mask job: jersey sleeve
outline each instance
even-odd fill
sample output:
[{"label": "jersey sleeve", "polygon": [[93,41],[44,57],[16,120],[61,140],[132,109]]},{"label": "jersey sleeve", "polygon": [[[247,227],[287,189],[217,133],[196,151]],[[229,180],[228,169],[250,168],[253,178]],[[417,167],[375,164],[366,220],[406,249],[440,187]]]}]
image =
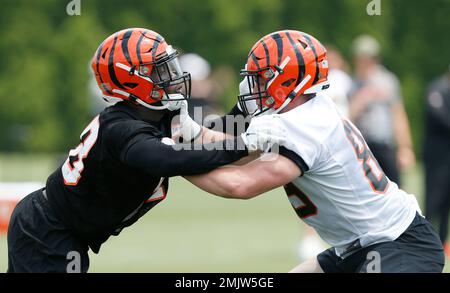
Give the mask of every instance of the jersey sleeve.
[{"label": "jersey sleeve", "polygon": [[[303,174],[313,168],[317,159],[318,155],[317,146],[309,141],[305,140],[300,141],[299,139],[294,140],[290,140],[286,142],[285,146],[280,147],[279,153],[284,156],[291,160],[299,167]],[[289,134],[292,135],[292,133]]]},{"label": "jersey sleeve", "polygon": [[302,175],[309,170],[309,166],[308,166],[300,155],[293,151],[283,146],[280,146],[279,150],[279,154],[289,159],[295,163],[300,169],[302,173]]},{"label": "jersey sleeve", "polygon": [[280,147],[280,154],[290,159],[299,166],[303,173],[313,169],[316,164],[320,159],[322,146],[320,141],[324,131],[324,127],[307,122],[308,119],[303,119],[299,120],[294,113],[288,113],[281,114],[282,120],[278,123],[284,123],[285,129],[289,132],[288,139],[283,147]]},{"label": "jersey sleeve", "polygon": [[224,165],[229,164],[240,159],[248,154],[246,149],[239,150],[235,147],[230,149],[229,145],[243,145],[243,142],[238,141],[242,138],[235,138],[234,141],[223,141],[221,149],[213,149],[218,145],[204,145],[199,149],[194,146],[189,144],[179,145],[170,145],[163,143],[161,139],[143,134],[134,139],[133,141],[121,156],[121,161],[127,165],[134,167],[154,176],[168,177],[177,176],[194,175],[204,173]]},{"label": "jersey sleeve", "polygon": [[112,123],[108,125],[104,131],[105,133],[104,145],[111,153],[115,158],[122,158],[124,153],[135,140],[139,139],[139,136],[146,135],[150,136],[161,137],[160,131],[155,127],[143,121],[135,120],[120,120]]},{"label": "jersey sleeve", "polygon": [[106,141],[113,155],[126,165],[143,171],[151,175],[162,177],[169,177],[181,175],[194,175],[204,173],[223,165],[229,164],[240,159],[249,154],[240,137],[234,139],[199,147],[192,144],[175,145],[175,146],[162,142],[162,137],[158,129],[142,121],[128,121],[123,123],[117,123],[108,129],[108,138]]}]

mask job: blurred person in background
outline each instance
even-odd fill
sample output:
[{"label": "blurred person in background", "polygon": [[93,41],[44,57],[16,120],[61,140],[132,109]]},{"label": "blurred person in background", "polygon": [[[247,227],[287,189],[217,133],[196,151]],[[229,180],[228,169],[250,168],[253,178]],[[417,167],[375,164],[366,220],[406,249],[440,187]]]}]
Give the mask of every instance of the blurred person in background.
[{"label": "blurred person in background", "polygon": [[352,87],[352,80],[348,73],[348,65],[341,54],[339,50],[335,47],[331,45],[326,45],[327,50],[329,66],[329,72],[328,79],[330,83],[330,87],[324,91],[336,104],[340,112],[344,117],[348,117],[349,106],[348,103],[348,96],[350,91]]},{"label": "blurred person in background", "polygon": [[399,81],[395,75],[384,67],[380,62],[380,45],[373,37],[366,35],[358,36],[353,42],[352,47],[354,62],[355,79],[350,99],[349,117],[357,126],[366,139],[369,147],[382,168],[390,179],[400,185],[400,179],[399,168],[403,170],[415,165],[415,156],[413,150],[408,119],[404,108]]},{"label": "blurred person in background", "polygon": [[[211,67],[208,61],[199,55],[194,53],[187,53],[180,56],[180,67],[191,74],[191,97],[189,103],[189,114],[196,122],[201,123],[200,118],[219,112],[219,108],[217,103],[218,87],[215,82],[211,77]],[[202,115],[194,115],[194,108],[200,107],[202,111]]]},{"label": "blurred person in background", "polygon": [[425,207],[426,215],[437,228],[447,256],[450,257],[450,245],[446,242],[448,234],[448,223],[450,207],[450,104],[450,64],[449,71],[431,83],[427,91],[426,108],[426,122],[424,148],[424,155],[426,186],[426,196]]}]

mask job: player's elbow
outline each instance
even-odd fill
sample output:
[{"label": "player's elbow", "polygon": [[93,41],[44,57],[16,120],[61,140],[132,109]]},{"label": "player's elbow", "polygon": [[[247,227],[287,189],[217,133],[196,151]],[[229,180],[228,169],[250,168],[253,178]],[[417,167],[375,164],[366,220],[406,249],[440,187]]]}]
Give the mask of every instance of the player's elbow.
[{"label": "player's elbow", "polygon": [[240,179],[236,179],[229,182],[225,191],[224,197],[228,198],[239,199],[249,199],[255,196],[251,191],[248,185],[244,182],[245,181]]}]

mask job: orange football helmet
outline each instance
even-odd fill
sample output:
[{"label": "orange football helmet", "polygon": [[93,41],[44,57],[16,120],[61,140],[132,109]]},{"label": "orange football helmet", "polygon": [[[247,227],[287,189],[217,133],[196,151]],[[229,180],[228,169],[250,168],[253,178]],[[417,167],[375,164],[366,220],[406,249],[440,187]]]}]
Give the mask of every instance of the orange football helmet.
[{"label": "orange football helmet", "polygon": [[303,32],[291,30],[284,30],[269,34],[260,39],[252,48],[249,54],[245,69],[241,70],[241,75],[247,78],[247,89],[238,96],[240,108],[249,115],[255,116],[264,113],[278,113],[283,109],[294,99],[302,94],[314,94],[329,87],[327,79],[328,73],[328,64],[325,47],[315,38]]},{"label": "orange football helmet", "polygon": [[131,28],[117,32],[106,38],[98,48],[92,59],[91,66],[96,78],[97,83],[103,94],[104,99],[111,102],[121,100],[130,100],[151,109],[162,110],[166,109],[171,110],[179,109],[182,100],[188,99],[190,95],[191,81],[190,74],[182,71],[178,61],[178,52],[165,42],[164,37],[153,31],[141,28]]}]

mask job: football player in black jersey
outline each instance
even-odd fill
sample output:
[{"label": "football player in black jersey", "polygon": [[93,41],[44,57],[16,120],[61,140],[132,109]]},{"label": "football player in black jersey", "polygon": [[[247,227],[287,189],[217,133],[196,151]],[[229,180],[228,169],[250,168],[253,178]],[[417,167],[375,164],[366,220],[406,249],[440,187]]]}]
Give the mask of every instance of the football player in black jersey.
[{"label": "football player in black jersey", "polygon": [[[186,100],[190,92],[190,74],[181,70],[177,57],[178,53],[157,33],[147,29],[131,28],[114,33],[101,44],[92,58],[92,69],[105,99],[118,102],[97,115],[81,134],[79,145],[70,151],[66,160],[48,179],[45,187],[30,194],[18,204],[12,215],[8,232],[8,272],[87,272],[89,266],[88,249],[98,254],[101,245],[112,235],[118,235],[123,228],[131,225],[166,197],[169,177],[180,175],[193,175],[203,173],[238,160],[247,155],[249,151],[264,148],[269,143],[281,143],[283,136],[270,136],[271,123],[261,123],[267,127],[250,128],[243,137],[227,139],[225,133],[216,133],[199,126],[189,116],[183,115],[179,134],[185,142],[203,139],[221,141],[221,150],[216,147],[190,148],[174,147],[171,138],[171,121],[182,106],[186,109]],[[71,262],[77,258],[79,263]],[[230,143],[236,147],[230,149]]]}]

